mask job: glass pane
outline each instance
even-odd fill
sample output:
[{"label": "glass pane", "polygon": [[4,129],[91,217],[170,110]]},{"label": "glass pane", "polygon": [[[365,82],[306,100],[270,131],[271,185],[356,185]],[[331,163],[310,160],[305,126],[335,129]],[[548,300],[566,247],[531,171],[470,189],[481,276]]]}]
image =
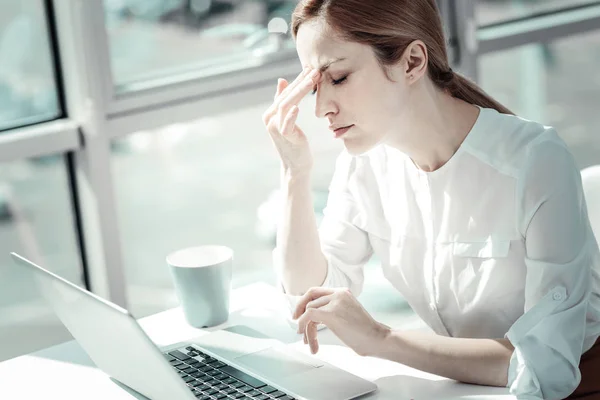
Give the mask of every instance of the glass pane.
[{"label": "glass pane", "polygon": [[256,63],[254,56],[293,46],[289,33],[268,33],[269,29],[277,31],[282,22],[289,21],[297,0],[104,0],[106,24],[109,38],[113,76],[118,91],[127,90],[127,84],[155,78],[163,78],[195,70],[214,75],[224,68],[243,68]]},{"label": "glass pane", "polygon": [[[235,251],[234,288],[258,280],[274,283],[271,254],[275,241],[275,223],[276,213],[274,201],[279,184],[279,161],[274,147],[264,128],[260,117],[270,104],[261,104],[250,108],[188,123],[169,126],[153,132],[139,132],[113,143],[113,164],[129,295],[132,313],[137,316],[144,316],[177,305],[165,259],[169,252],[184,247],[201,244],[222,244],[230,246]],[[327,122],[314,117],[314,97],[310,96],[301,107],[299,122],[311,141],[315,162],[313,181],[315,196],[315,210],[318,214],[324,207],[335,159],[341,150],[341,143],[334,140],[327,128]]]},{"label": "glass pane", "polygon": [[483,88],[517,114],[557,128],[558,132],[571,148],[581,168],[600,163],[600,137],[597,130],[600,125],[600,114],[597,109],[600,99],[600,75],[597,67],[600,62],[600,31],[567,38],[547,44],[535,44],[483,56],[480,60],[480,81]]},{"label": "glass pane", "polygon": [[475,11],[477,22],[480,26],[513,19],[517,18],[530,16],[541,13],[558,10],[570,7],[600,3],[598,0],[477,0]]},{"label": "glass pane", "polygon": [[8,253],[16,252],[76,284],[83,286],[78,248],[76,242],[65,164],[60,156],[54,156],[0,164],[0,316],[0,361],[69,340],[71,336],[40,296],[27,273],[14,265]]},{"label": "glass pane", "polygon": [[47,23],[43,0],[21,0],[19,1],[0,1],[0,130],[8,129],[14,127],[54,119],[59,115],[59,108],[50,47]]}]

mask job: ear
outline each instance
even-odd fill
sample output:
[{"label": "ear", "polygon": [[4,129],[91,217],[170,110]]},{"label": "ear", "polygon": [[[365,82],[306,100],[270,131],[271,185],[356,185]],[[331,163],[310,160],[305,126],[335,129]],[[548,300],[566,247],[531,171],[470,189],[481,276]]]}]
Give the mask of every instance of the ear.
[{"label": "ear", "polygon": [[428,58],[427,48],[421,40],[415,40],[409,44],[404,53],[402,64],[404,68],[404,73],[406,81],[411,84],[419,80],[427,72]]}]

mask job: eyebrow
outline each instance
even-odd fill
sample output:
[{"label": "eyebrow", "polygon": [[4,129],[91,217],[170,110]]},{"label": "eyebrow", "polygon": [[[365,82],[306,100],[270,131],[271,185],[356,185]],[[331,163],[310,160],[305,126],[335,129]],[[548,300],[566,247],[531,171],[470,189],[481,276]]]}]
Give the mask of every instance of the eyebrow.
[{"label": "eyebrow", "polygon": [[330,66],[332,64],[336,62],[343,61],[347,59],[345,58],[339,58],[328,62],[319,68],[320,72],[322,73],[326,71]]}]

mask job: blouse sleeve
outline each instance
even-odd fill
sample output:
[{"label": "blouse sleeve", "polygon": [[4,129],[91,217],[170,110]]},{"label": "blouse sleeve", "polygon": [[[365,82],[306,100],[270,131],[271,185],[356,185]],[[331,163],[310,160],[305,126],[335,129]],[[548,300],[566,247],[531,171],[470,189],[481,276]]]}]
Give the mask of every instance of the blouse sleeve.
[{"label": "blouse sleeve", "polygon": [[[322,287],[342,287],[349,288],[356,297],[362,290],[364,279],[363,268],[373,254],[367,232],[360,227],[364,225],[365,218],[364,213],[358,205],[349,188],[353,183],[356,166],[356,159],[344,151],[337,159],[334,173],[329,188],[329,193],[326,206],[323,212],[324,216],[319,226],[319,236],[322,251],[327,261],[327,272]],[[277,286],[284,295],[291,311],[294,307],[300,297],[286,294],[280,279]],[[273,261],[275,265],[280,264],[277,247],[273,252]],[[277,272],[281,268],[276,268]]]},{"label": "blouse sleeve", "polygon": [[514,323],[505,336],[515,348],[508,371],[508,385],[511,393],[521,399],[563,399],[575,390],[581,379],[579,365],[585,334],[587,305],[590,292],[591,270],[598,250],[590,226],[582,190],[580,173],[572,156],[562,141],[556,135],[554,139],[546,139],[532,146],[522,175],[519,179],[518,201],[520,230],[525,239],[525,254],[526,273],[524,314]]}]

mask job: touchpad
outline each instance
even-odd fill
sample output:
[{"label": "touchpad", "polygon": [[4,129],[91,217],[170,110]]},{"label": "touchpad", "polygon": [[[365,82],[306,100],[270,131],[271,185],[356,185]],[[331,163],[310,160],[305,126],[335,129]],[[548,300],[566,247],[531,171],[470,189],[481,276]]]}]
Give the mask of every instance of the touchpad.
[{"label": "touchpad", "polygon": [[266,377],[272,378],[283,377],[303,372],[323,366],[317,359],[313,360],[299,353],[290,352],[283,347],[271,347],[266,349],[239,357],[235,359],[237,363],[246,367],[253,371]]}]

